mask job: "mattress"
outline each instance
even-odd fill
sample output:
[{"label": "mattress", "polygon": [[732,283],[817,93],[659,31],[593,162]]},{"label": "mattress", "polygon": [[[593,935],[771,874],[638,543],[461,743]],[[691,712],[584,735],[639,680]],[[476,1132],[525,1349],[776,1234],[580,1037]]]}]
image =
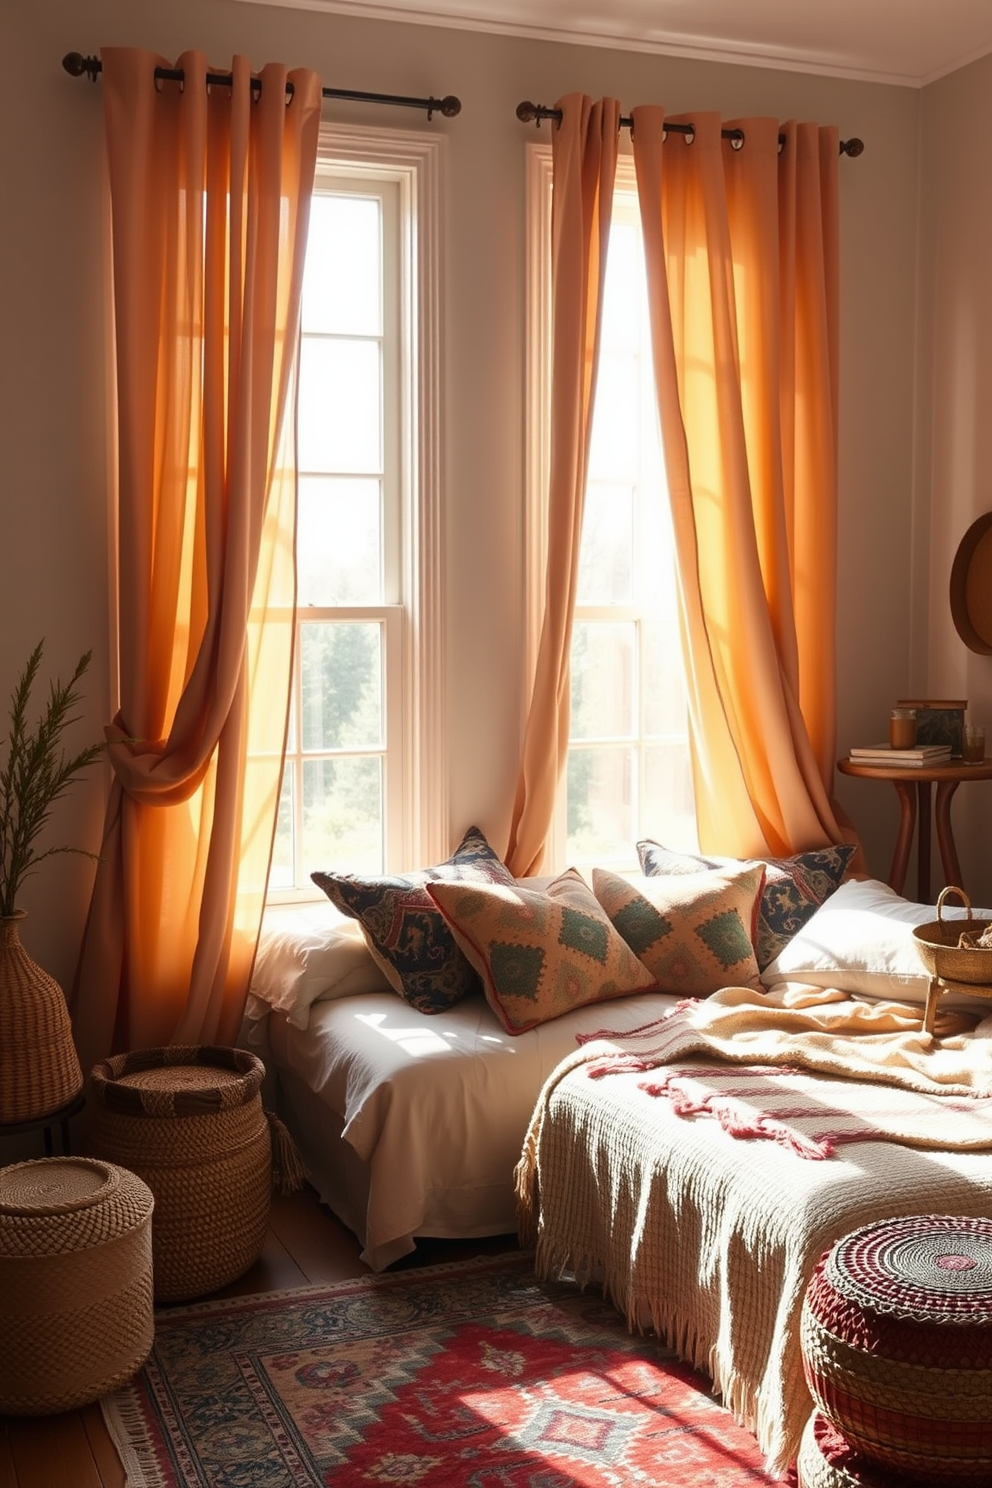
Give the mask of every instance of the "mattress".
[{"label": "mattress", "polygon": [[278,1077],[278,1107],[298,1146],[309,1177],[320,1196],[361,1239],[363,1260],[377,1272],[414,1249],[416,1237],[469,1238],[517,1231],[514,1170],[541,1086],[564,1056],[575,1049],[577,1035],[594,1033],[603,1027],[634,1029],[672,1007],[676,999],[665,994],[644,993],[584,1007],[515,1037],[505,1031],[481,994],[467,998],[445,1013],[427,1016],[414,1010],[392,991],[314,1003],[306,1029],[294,1027],[285,1014],[274,1010],[255,1024],[250,1044]]}]

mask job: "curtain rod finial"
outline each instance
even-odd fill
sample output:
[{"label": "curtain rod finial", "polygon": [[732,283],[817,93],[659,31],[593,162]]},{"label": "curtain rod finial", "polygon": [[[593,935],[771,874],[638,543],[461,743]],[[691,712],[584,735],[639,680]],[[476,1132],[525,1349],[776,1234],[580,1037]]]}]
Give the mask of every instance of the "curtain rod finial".
[{"label": "curtain rod finial", "polygon": [[538,118],[538,110],[536,105],[529,101],[523,101],[517,105],[516,112],[516,116],[521,122],[528,123],[532,122]]},{"label": "curtain rod finial", "polygon": [[865,148],[864,143],[860,138],[855,137],[840,142],[840,152],[850,157],[854,158],[861,155]]},{"label": "curtain rod finial", "polygon": [[455,117],[459,115],[462,107],[460,99],[453,95],[449,95],[440,101],[438,108],[443,117]]},{"label": "curtain rod finial", "polygon": [[87,74],[92,81],[96,81],[97,75],[102,69],[102,64],[96,56],[85,57],[77,52],[69,52],[62,58],[63,69],[72,76],[77,77]]}]

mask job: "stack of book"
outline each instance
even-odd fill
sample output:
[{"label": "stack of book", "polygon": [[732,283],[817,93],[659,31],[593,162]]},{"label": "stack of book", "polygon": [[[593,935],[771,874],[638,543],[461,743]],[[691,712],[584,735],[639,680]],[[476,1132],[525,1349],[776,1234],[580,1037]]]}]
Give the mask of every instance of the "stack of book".
[{"label": "stack of book", "polygon": [[925,744],[904,748],[893,748],[887,744],[883,743],[875,745],[851,747],[849,756],[852,763],[877,764],[912,767],[930,766],[950,761],[952,757],[951,744]]}]

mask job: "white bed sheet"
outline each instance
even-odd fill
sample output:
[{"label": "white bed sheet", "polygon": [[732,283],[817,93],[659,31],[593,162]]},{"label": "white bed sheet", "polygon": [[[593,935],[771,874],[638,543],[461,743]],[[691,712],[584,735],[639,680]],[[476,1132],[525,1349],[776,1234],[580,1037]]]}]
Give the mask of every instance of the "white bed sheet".
[{"label": "white bed sheet", "polygon": [[631,1029],[658,1017],[677,1000],[666,994],[640,994],[576,1010],[520,1036],[507,1035],[480,993],[435,1016],[420,1015],[394,993],[378,993],[314,1004],[306,1031],[294,1027],[276,1011],[264,1019],[268,1062],[279,1072],[281,1112],[299,1147],[310,1178],[320,1195],[360,1237],[363,1261],[378,1272],[414,1248],[415,1237],[469,1238],[516,1231],[513,1173],[538,1094],[554,1067],[576,1046],[576,1035],[605,1027]]}]

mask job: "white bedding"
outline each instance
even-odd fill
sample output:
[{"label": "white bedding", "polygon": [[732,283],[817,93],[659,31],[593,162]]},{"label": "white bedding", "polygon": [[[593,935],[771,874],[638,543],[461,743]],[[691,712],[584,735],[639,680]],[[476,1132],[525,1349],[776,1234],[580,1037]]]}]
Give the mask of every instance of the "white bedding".
[{"label": "white bedding", "polygon": [[284,1013],[274,1011],[255,1025],[252,1045],[279,1074],[281,1112],[300,1149],[309,1176],[320,1195],[360,1237],[363,1260],[377,1272],[413,1249],[416,1236],[468,1238],[516,1231],[514,1171],[538,1093],[551,1071],[576,1045],[576,1035],[605,1027],[631,1029],[658,1016],[676,1000],[665,994],[641,994],[583,1008],[516,1037],[506,1033],[480,993],[443,1014],[427,1016],[414,1010],[392,991],[313,1004],[306,1031],[293,1026]]}]

